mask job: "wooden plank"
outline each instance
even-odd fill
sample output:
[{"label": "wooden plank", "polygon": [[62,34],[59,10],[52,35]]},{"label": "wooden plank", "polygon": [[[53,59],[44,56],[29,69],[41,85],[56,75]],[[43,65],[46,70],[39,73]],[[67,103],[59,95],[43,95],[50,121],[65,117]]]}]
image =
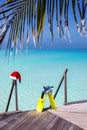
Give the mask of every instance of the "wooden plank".
[{"label": "wooden plank", "polygon": [[[13,127],[16,122],[18,123],[21,119],[22,118],[26,115],[25,111],[24,113],[20,113],[8,115],[5,115],[2,121],[0,121],[1,122],[4,124],[5,123],[7,124],[2,127],[0,127],[4,130],[6,129],[7,130],[7,127],[9,129],[10,127],[11,129],[12,125]],[[0,124],[0,126],[1,126],[1,125]]]},{"label": "wooden plank", "polygon": [[43,116],[38,119],[40,120],[36,120],[38,121],[30,128],[33,130],[42,130],[46,129],[46,128],[51,121],[55,118],[55,115],[54,115],[50,113],[46,114],[45,113],[45,117],[43,114]]},{"label": "wooden plank", "polygon": [[[37,130],[36,126],[36,122],[38,126],[39,124],[43,119],[43,117],[44,119],[47,114],[48,116],[48,112],[43,112],[41,113],[37,113],[39,114],[35,117],[34,117],[32,121],[28,121],[28,123],[25,128],[25,129],[29,129],[33,130],[33,129]],[[40,121],[39,122],[39,120],[40,120]]]},{"label": "wooden plank", "polygon": [[16,112],[5,113],[0,117],[0,121],[1,121],[5,120],[3,121],[7,120],[7,119],[12,117],[12,118],[16,116],[18,116],[24,114],[24,112],[20,111]]},{"label": "wooden plank", "polygon": [[24,111],[19,110],[17,111],[13,111],[0,113],[0,119],[5,115],[9,115],[13,114],[22,113]]},{"label": "wooden plank", "polygon": [[52,121],[56,116],[50,113],[48,114],[50,115],[48,115],[44,118],[42,124],[41,122],[38,128],[38,130],[45,130],[47,128],[48,124],[50,124]]},{"label": "wooden plank", "polygon": [[72,124],[69,129],[72,130],[85,130]]},{"label": "wooden plank", "polygon": [[0,125],[0,130],[5,126],[8,124],[6,122],[2,122],[1,120]]},{"label": "wooden plank", "polygon": [[6,123],[7,124],[3,126],[2,129],[3,130],[8,130],[11,126],[13,124],[18,120],[14,119],[11,119],[10,121]]},{"label": "wooden plank", "polygon": [[46,130],[50,130],[53,129],[54,125],[55,125],[59,118],[57,115],[52,121],[52,122],[49,123],[46,129]]},{"label": "wooden plank", "polygon": [[64,120],[65,119],[59,118],[55,124],[52,129],[55,130],[62,130],[63,129],[65,124],[66,124],[66,121]]},{"label": "wooden plank", "polygon": [[30,129],[35,130],[33,129],[38,130],[37,126],[39,126],[42,121],[43,123],[43,119],[47,116],[49,112],[47,111],[43,112],[38,114],[40,115],[35,119],[34,120],[32,124],[30,125],[29,123],[27,127]]},{"label": "wooden plank", "polygon": [[[13,116],[8,117],[10,116],[4,116],[3,120],[0,121],[0,128],[2,128],[1,124],[5,124],[7,126],[12,120],[16,121],[17,120],[15,116],[17,115],[13,115]],[[4,126],[3,125],[3,127],[4,127]]]},{"label": "wooden plank", "polygon": [[77,101],[68,102],[64,105],[67,105],[78,104],[81,103],[79,104],[84,103],[86,102],[87,104],[87,100],[81,100]]},{"label": "wooden plank", "polygon": [[[31,113],[27,113],[26,118],[25,116],[22,120],[21,119],[19,123],[16,123],[12,129],[16,130],[19,129],[17,130],[21,129],[22,130],[23,129],[24,130],[24,129],[28,122],[33,120],[33,117],[34,119],[37,114],[37,112],[33,111]],[[11,129],[10,128],[10,130],[11,130]]]},{"label": "wooden plank", "polygon": [[70,122],[66,122],[65,126],[64,126],[63,130],[69,130],[71,126],[71,123]]},{"label": "wooden plank", "polygon": [[35,116],[33,116],[32,120],[30,119],[29,121],[28,119],[24,128],[25,129],[32,129],[30,128],[34,125],[35,128],[35,122],[41,117],[41,113],[39,113]]}]

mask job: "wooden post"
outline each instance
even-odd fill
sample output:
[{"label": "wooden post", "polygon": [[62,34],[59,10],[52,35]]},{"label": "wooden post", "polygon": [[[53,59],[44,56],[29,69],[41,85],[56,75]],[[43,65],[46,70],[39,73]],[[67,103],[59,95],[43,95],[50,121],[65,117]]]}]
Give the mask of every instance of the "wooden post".
[{"label": "wooden post", "polygon": [[11,98],[14,86],[14,81],[13,81],[11,89],[8,100],[5,112],[9,111],[8,110]]},{"label": "wooden post", "polygon": [[65,73],[64,76],[64,103],[66,106],[67,102],[67,73]]},{"label": "wooden post", "polygon": [[14,88],[15,86],[15,102],[16,112],[18,109],[18,100],[17,87],[17,81],[18,79],[20,83],[21,81],[21,76],[19,72],[15,71],[11,73],[10,77],[13,81],[11,89],[8,100],[6,108],[6,113],[8,110],[9,106],[12,94]]},{"label": "wooden post", "polygon": [[[67,85],[66,80],[67,80],[65,76],[66,76],[68,69],[66,69],[62,77],[58,86],[54,95],[54,99],[55,99],[59,90],[64,79],[65,77],[65,89],[68,90],[66,89]],[[66,94],[65,94],[66,96],[68,95]],[[67,93],[66,90],[65,92]],[[66,100],[67,102],[67,97]]]},{"label": "wooden post", "polygon": [[17,87],[17,80],[13,81],[15,82],[15,99],[16,111],[18,110],[18,100]]}]

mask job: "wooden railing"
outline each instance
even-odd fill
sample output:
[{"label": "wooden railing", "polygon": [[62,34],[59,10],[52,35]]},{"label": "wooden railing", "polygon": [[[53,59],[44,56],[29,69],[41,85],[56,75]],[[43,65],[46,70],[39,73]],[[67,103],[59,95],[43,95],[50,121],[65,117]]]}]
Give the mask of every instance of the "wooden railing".
[{"label": "wooden railing", "polygon": [[[64,80],[64,104],[67,104],[67,73],[68,69],[66,69],[59,83],[55,93],[54,95],[54,99],[55,99],[60,89],[61,85],[63,82]],[[9,107],[10,102],[13,91],[14,88],[15,90],[15,101],[16,111],[18,111],[18,101],[17,88],[17,80],[13,80],[12,86],[10,92],[7,104],[5,112],[7,112]]]},{"label": "wooden railing", "polygon": [[54,99],[55,99],[60,89],[61,85],[63,82],[64,80],[64,104],[67,104],[67,73],[68,69],[66,69],[59,83],[55,93],[54,95]]}]

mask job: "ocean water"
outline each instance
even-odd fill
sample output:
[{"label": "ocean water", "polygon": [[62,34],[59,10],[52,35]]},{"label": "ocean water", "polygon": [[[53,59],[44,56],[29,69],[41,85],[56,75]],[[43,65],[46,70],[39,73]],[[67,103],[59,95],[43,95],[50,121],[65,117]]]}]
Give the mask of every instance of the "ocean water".
[{"label": "ocean water", "polygon": [[[43,89],[43,86],[54,86],[53,90],[53,94],[54,94],[57,87],[66,68],[68,69],[67,76],[67,83],[68,101],[70,102],[72,101],[83,100],[87,99],[87,50],[29,50],[27,54],[24,50],[23,54],[16,54],[14,60],[11,58],[8,60],[5,56],[5,51],[0,51],[0,112],[4,112],[5,111],[7,102],[11,87],[12,83],[12,79],[10,79],[10,74],[14,71],[19,71],[21,75],[22,79],[22,83],[17,82],[18,90],[18,96],[19,110],[26,110],[35,109],[37,104],[38,99],[40,96]],[[62,105],[64,102],[64,82],[63,82],[60,90],[56,98],[56,101],[57,105]],[[14,111],[15,109],[15,100],[14,91],[12,97],[10,104],[9,111]],[[48,97],[45,104],[45,107],[49,106],[49,102]]]}]

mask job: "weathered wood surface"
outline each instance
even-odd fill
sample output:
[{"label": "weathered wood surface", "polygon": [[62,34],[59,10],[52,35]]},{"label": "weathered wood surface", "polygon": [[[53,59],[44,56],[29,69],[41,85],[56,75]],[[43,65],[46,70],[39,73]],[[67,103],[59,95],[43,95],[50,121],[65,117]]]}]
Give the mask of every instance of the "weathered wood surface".
[{"label": "weathered wood surface", "polygon": [[69,122],[55,114],[50,112],[51,111],[47,110],[41,113],[35,112],[37,111],[32,111],[22,112],[10,114],[5,114],[1,116],[0,117],[0,130],[83,130],[83,129]]},{"label": "weathered wood surface", "polygon": [[66,105],[58,107],[56,111],[51,109],[52,110],[48,110],[51,112],[56,115],[57,115],[66,120],[73,123],[73,124],[77,125],[85,130],[87,130],[87,102],[80,103],[79,101],[79,103],[68,105]]}]

